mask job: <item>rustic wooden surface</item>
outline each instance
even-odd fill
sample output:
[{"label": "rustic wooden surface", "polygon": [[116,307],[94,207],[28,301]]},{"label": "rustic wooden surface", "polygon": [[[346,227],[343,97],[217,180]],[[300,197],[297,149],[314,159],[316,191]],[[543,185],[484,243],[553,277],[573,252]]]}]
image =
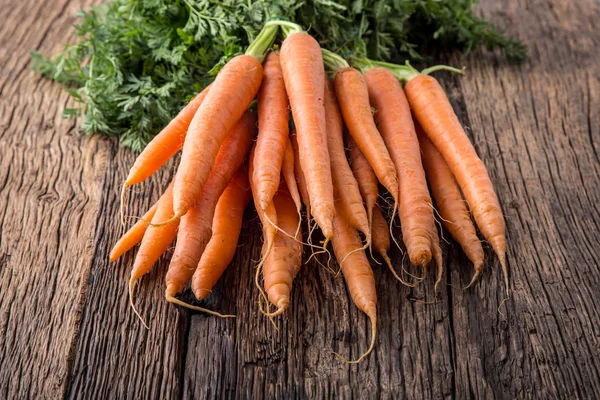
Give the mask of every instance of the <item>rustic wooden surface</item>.
[{"label": "rustic wooden surface", "polygon": [[[600,4],[596,1],[532,0],[482,1],[480,11],[529,44],[530,60],[521,66],[510,66],[494,55],[479,53],[451,62],[468,66],[468,74],[462,78],[440,77],[489,170],[506,214],[512,294],[505,308],[506,320],[496,311],[504,293],[497,263],[488,248],[486,271],[479,285],[465,292],[446,286],[437,305],[427,306],[408,301],[411,296],[431,295],[431,279],[424,293],[401,287],[383,267],[375,266],[379,303],[379,336],[375,353],[358,366],[343,365],[331,356],[330,349],[354,356],[365,350],[369,326],[365,316],[354,308],[343,283],[312,262],[305,266],[295,282],[292,308],[275,329],[256,310],[257,293],[250,280],[260,246],[259,225],[249,209],[241,247],[234,261],[206,304],[211,308],[237,314],[236,320],[222,320],[173,307],[162,300],[166,256],[141,283],[137,303],[152,327],[146,331],[128,308],[126,282],[133,255],[109,265],[106,254],[118,235],[118,188],[135,156],[110,139],[80,136],[73,122],[61,119],[62,108],[70,102],[64,89],[31,73],[27,51],[35,49],[50,55],[71,39],[75,10],[90,5],[85,1],[53,0],[7,0],[0,7],[0,251],[0,398],[215,398],[283,397],[398,398],[600,398],[600,80]],[[129,197],[128,212],[140,215],[166,186],[173,169],[168,167]],[[467,282],[472,268],[453,242],[444,246],[448,283]]]}]

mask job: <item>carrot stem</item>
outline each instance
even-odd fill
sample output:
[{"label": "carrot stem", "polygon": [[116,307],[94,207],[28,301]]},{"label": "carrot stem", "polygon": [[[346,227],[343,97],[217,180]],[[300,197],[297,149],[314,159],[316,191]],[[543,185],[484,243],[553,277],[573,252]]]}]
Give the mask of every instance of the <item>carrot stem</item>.
[{"label": "carrot stem", "polygon": [[350,66],[346,60],[337,54],[323,48],[321,48],[324,64],[335,72],[339,71],[340,69],[347,68]]},{"label": "carrot stem", "polygon": [[279,28],[277,25],[273,24],[269,25],[265,24],[253,42],[249,45],[245,54],[253,57],[257,60],[262,63],[263,62],[267,52],[272,46],[277,35]]},{"label": "carrot stem", "polygon": [[276,26],[280,27],[283,33],[286,38],[290,36],[295,33],[299,33],[304,31],[300,25],[294,23],[289,21],[277,20],[273,20],[268,22],[264,25],[265,28],[271,26]]},{"label": "carrot stem", "polygon": [[397,79],[404,84],[405,84],[413,78],[420,75],[428,75],[436,71],[443,70],[464,75],[465,68],[460,69],[445,65],[437,65],[424,69],[420,72],[412,66],[408,60],[402,65],[379,61],[376,61],[365,58],[355,57],[351,63],[364,72],[374,67],[382,67],[387,69],[394,74]]}]

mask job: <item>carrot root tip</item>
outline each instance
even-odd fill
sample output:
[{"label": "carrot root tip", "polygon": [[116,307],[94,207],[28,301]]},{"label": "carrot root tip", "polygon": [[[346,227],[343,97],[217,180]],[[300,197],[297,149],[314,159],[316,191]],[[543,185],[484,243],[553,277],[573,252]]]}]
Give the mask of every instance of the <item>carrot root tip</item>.
[{"label": "carrot root tip", "polygon": [[462,288],[462,290],[466,290],[473,286],[481,275],[482,274],[482,270],[480,269],[476,269],[475,273],[474,273],[472,278],[468,285]]},{"label": "carrot root tip", "polygon": [[348,364],[358,364],[363,360],[371,353],[374,348],[375,342],[376,341],[377,323],[375,312],[370,312],[367,314],[371,320],[372,327],[371,332],[372,337],[371,340],[370,345],[366,352],[361,355],[358,359],[354,360],[350,360],[346,358],[340,354],[336,352],[332,352],[337,358],[344,362]]}]

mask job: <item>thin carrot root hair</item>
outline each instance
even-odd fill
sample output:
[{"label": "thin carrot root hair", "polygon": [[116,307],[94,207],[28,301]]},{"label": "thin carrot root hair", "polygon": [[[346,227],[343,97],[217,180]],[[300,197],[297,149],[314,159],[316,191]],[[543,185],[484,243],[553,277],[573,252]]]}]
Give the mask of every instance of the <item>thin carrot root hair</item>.
[{"label": "thin carrot root hair", "polygon": [[361,355],[358,359],[354,360],[350,360],[346,358],[340,354],[336,352],[332,352],[337,358],[344,362],[348,364],[358,364],[370,354],[374,348],[375,343],[376,339],[377,327],[377,319],[375,313],[369,313],[368,316],[371,321],[371,336],[372,334],[370,345],[366,352]]},{"label": "thin carrot root hair", "polygon": [[418,281],[417,284],[421,283],[422,282],[426,279],[427,273],[427,266],[423,266],[423,273],[420,277],[410,273],[406,269],[403,264],[402,269],[402,271],[407,275],[417,280]]},{"label": "thin carrot root hair", "polygon": [[505,297],[500,303],[497,309],[497,312],[505,319],[503,320],[507,320],[506,315],[501,311],[501,307],[508,301],[510,297]]},{"label": "thin carrot root hair", "polygon": [[297,227],[294,235],[296,236],[294,237],[298,237],[299,232],[300,233],[302,222],[302,211],[301,207],[297,209],[299,219]]},{"label": "thin carrot root hair", "polygon": [[134,302],[134,298],[133,293],[134,289],[134,285],[137,281],[138,280],[132,278],[129,282],[129,299],[130,305],[136,315],[141,321],[144,327],[149,330],[149,326],[148,326],[143,318],[136,308]]},{"label": "thin carrot root hair", "polygon": [[395,201],[392,214],[389,225],[389,229],[390,235],[393,241],[399,250],[404,254],[404,253],[399,243],[393,234],[393,222],[396,216],[397,212],[398,205]]},{"label": "thin carrot root hair", "polygon": [[367,242],[365,245],[349,252],[342,260],[343,261],[339,262],[340,266],[340,272],[341,270],[341,266],[348,257],[356,252],[366,250],[369,246],[370,248],[370,242]]},{"label": "thin carrot root hair", "polygon": [[166,225],[171,223],[177,220],[183,216],[177,213],[175,213],[172,217],[165,221],[157,223],[151,223],[150,221],[149,225],[153,227],[158,227]]},{"label": "thin carrot root hair", "polygon": [[393,267],[391,260],[387,254],[380,254],[382,258],[383,258],[389,269],[395,278],[404,285],[408,287],[413,288],[417,286],[421,281],[419,281],[416,283],[410,283],[406,281],[400,276],[398,275]]},{"label": "thin carrot root hair", "polygon": [[303,245],[304,246],[308,246],[312,248],[321,248],[310,243],[306,243],[301,240],[297,238],[300,227],[298,224],[298,228],[296,232],[296,236],[293,236],[282,229],[270,219],[267,213],[264,213],[265,218],[269,223],[270,225],[274,227],[277,231],[282,233],[289,238]]},{"label": "thin carrot root hair", "polygon": [[236,318],[236,316],[234,315],[222,314],[205,308],[192,305],[182,301],[170,295],[165,295],[165,299],[170,303],[182,306],[186,308],[198,311],[222,318]]},{"label": "thin carrot root hair", "polygon": [[[275,329],[278,330],[278,328],[275,322],[273,317],[270,312],[270,304],[267,295],[261,285],[260,280],[260,276],[262,271],[262,267],[264,263],[274,244],[274,241],[271,241],[267,248],[264,255],[261,258],[261,260],[257,266],[255,276],[255,285],[259,291],[259,295],[258,304],[259,310],[263,315],[268,316]],[[262,301],[264,301],[267,307],[266,313],[262,305]]]}]

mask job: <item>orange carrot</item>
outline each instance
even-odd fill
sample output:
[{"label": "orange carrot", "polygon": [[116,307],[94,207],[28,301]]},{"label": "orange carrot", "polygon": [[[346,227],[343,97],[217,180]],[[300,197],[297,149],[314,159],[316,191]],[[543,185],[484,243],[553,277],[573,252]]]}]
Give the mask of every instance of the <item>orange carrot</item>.
[{"label": "orange carrot", "polygon": [[409,105],[401,85],[393,74],[385,68],[371,68],[364,76],[368,89],[370,104],[375,108],[375,120],[395,166],[398,175],[399,191],[399,212],[403,238],[411,263],[415,265],[426,266],[431,260],[431,237],[434,224],[433,210],[421,159],[419,144],[415,130]]},{"label": "orange carrot", "polygon": [[149,223],[152,219],[157,209],[158,203],[155,203],[115,244],[110,253],[110,262],[113,262],[141,241],[145,233]]},{"label": "orange carrot", "polygon": [[[129,284],[129,294],[131,306],[136,314],[142,321],[145,327],[149,328],[135,308],[133,300],[133,287],[135,282],[148,272],[160,257],[164,254],[171,244],[177,233],[179,222],[163,226],[150,226],[145,232],[135,259],[132,269]],[[157,208],[151,222],[160,221],[172,217],[173,213],[173,201],[172,192],[173,184],[172,182],[159,200]]]},{"label": "orange carrot", "polygon": [[251,193],[247,174],[243,165],[237,172],[221,196],[216,207],[212,224],[212,235],[202,255],[192,279],[192,290],[198,300],[204,299],[211,291],[214,286],[234,257],[238,243],[238,239],[241,231],[244,211],[251,198]]},{"label": "orange carrot", "polygon": [[188,103],[170,123],[158,134],[153,139],[138,156],[129,172],[128,176],[124,184],[125,187],[139,183],[143,181],[153,174],[183,147],[184,141],[191,121],[207,94],[211,85],[208,85],[204,90]]},{"label": "orange carrot", "polygon": [[460,244],[464,252],[474,265],[475,272],[469,286],[474,283],[483,271],[484,263],[484,253],[468,210],[451,170],[440,153],[417,125],[417,131],[421,149],[423,155],[422,160],[432,193],[436,201],[437,208],[444,225],[453,238]]},{"label": "orange carrot", "polygon": [[379,180],[392,196],[395,204],[394,212],[397,206],[399,190],[396,169],[379,131],[376,126],[371,112],[368,89],[364,77],[358,70],[349,67],[336,70],[335,89],[342,113],[349,132],[358,147],[370,164]]},{"label": "orange carrot", "polygon": [[378,205],[373,208],[373,218],[371,227],[372,243],[373,248],[384,260],[393,271],[388,254],[390,247],[389,231],[387,222],[384,217]]},{"label": "orange carrot", "polygon": [[360,362],[373,350],[376,338],[377,324],[377,320],[376,305],[377,301],[375,283],[373,272],[369,264],[364,250],[356,251],[356,249],[363,246],[356,230],[344,219],[342,213],[336,213],[334,220],[334,234],[332,242],[335,255],[339,263],[348,286],[349,291],[352,298],[357,307],[367,315],[371,321],[372,329],[371,343],[367,351],[354,361],[349,361],[336,353],[336,355],[345,361],[354,364]]},{"label": "orange carrot", "polygon": [[463,192],[475,220],[482,234],[491,245],[498,256],[504,276],[507,295],[509,290],[508,281],[508,273],[505,260],[506,254],[505,224],[502,212],[492,184],[485,166],[477,154],[452,108],[443,90],[435,78],[424,74],[418,74],[409,80],[405,87],[405,91],[414,115],[426,134],[443,156],[450,168]]},{"label": "orange carrot", "polygon": [[230,60],[219,73],[206,97],[194,116],[190,125],[183,148],[181,159],[174,182],[173,196],[175,219],[185,215],[200,197],[202,193],[206,182],[214,166],[216,158],[222,143],[234,125],[242,116],[258,92],[262,79],[262,65],[256,58],[246,55],[240,55]]},{"label": "orange carrot", "polygon": [[352,227],[358,230],[365,235],[367,246],[371,241],[371,234],[367,212],[366,212],[358,185],[346,158],[343,140],[343,123],[341,114],[330,82],[327,80],[325,90],[325,103],[327,130],[327,143],[331,165],[331,172],[334,189],[338,203],[337,206],[339,211],[343,213],[346,220],[350,223]]},{"label": "orange carrot", "polygon": [[295,133],[294,131],[291,137],[291,142],[294,153],[294,168],[295,172],[296,180],[298,184],[298,188],[304,205],[307,211],[307,219],[310,219],[310,201],[306,184],[306,180],[300,164],[299,151]]},{"label": "orange carrot", "polygon": [[256,119],[251,112],[246,112],[233,128],[221,146],[214,167],[198,201],[181,220],[177,243],[168,271],[165,278],[166,284],[166,298],[170,301],[187,285],[196,269],[205,246],[210,239],[212,223],[216,205],[221,195],[231,180],[234,174],[242,164],[251,146],[256,133]]},{"label": "orange carrot", "polygon": [[335,213],[329,155],[327,149],[327,141],[324,102],[325,74],[321,50],[317,41],[305,32],[296,32],[288,36],[282,43],[280,54],[280,59],[285,83],[297,131],[297,138],[299,150],[299,160],[306,179],[307,190],[310,198],[311,212],[325,237],[324,248],[333,235],[332,222]]},{"label": "orange carrot", "polygon": [[[277,232],[273,246],[266,256],[262,267],[264,280],[264,287],[269,301],[277,307],[275,313],[265,313],[272,317],[283,313],[289,307],[292,283],[301,266],[302,256],[302,244],[301,239],[302,233],[297,228],[300,222],[294,202],[283,181],[274,199],[274,204],[280,229],[287,233]],[[268,252],[266,241],[262,252]]]},{"label": "orange carrot", "polygon": [[299,191],[298,183],[296,179],[294,151],[292,147],[291,141],[288,136],[283,160],[282,169],[281,173],[286,183],[289,192],[296,206],[298,215],[301,216],[302,200]]},{"label": "orange carrot", "polygon": [[[254,204],[261,222],[264,236],[268,251],[262,255],[259,265],[260,266],[264,260],[264,258],[268,253],[273,245],[277,232],[278,221],[276,212],[273,203],[269,204],[266,210],[262,210],[255,195],[256,191],[252,179],[250,179],[250,184],[253,196]],[[253,177],[253,162],[255,155],[255,147],[253,147],[249,156],[249,177]],[[257,268],[257,277],[259,274],[259,268]]]},{"label": "orange carrot", "polygon": [[351,169],[356,180],[363,200],[365,204],[370,226],[373,224],[373,211],[376,206],[379,194],[378,189],[378,183],[377,178],[373,170],[367,160],[357,146],[352,137],[348,135],[346,138],[349,151],[349,157]]},{"label": "orange carrot", "polygon": [[440,241],[437,229],[434,222],[431,239],[431,246],[433,258],[436,264],[437,271],[436,280],[434,284],[434,296],[437,297],[437,289],[442,280],[443,270],[443,257],[442,250],[440,245]]},{"label": "orange carrot", "polygon": [[263,66],[264,71],[262,84],[258,94],[258,117],[259,131],[255,148],[253,184],[256,189],[256,194],[258,205],[264,211],[271,202],[275,193],[278,189],[289,130],[288,122],[289,118],[288,109],[289,105],[278,54],[272,51],[267,56]]},{"label": "orange carrot", "polygon": [[373,217],[371,229],[372,237],[372,247],[382,257],[388,268],[395,278],[403,284],[410,287],[414,287],[417,285],[404,280],[395,270],[391,260],[388,254],[390,249],[389,227],[381,211],[380,207],[376,205],[373,209]]}]

